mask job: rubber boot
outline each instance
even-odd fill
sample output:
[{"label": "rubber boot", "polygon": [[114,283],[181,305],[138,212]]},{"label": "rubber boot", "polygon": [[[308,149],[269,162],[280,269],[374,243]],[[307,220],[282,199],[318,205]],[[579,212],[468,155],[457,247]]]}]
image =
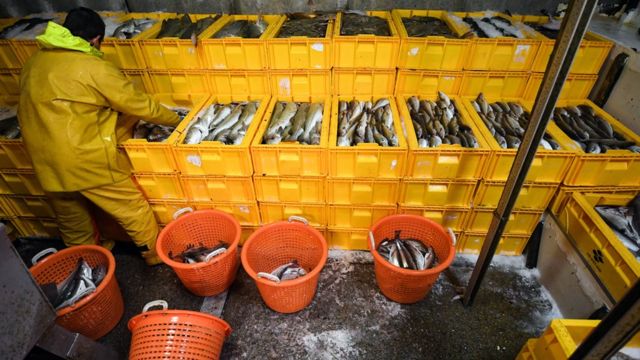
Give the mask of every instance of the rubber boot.
[{"label": "rubber boot", "polygon": [[148,266],[153,266],[158,265],[163,263],[159,256],[158,256],[154,243],[153,249],[150,249],[146,246],[138,247],[140,250],[141,255],[145,261]]}]

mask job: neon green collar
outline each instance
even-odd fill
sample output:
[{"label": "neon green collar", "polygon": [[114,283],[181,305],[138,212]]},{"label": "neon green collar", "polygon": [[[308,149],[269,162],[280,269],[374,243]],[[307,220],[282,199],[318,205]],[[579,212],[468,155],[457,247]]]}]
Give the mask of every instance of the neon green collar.
[{"label": "neon green collar", "polygon": [[72,35],[68,29],[51,21],[48,22],[46,30],[43,34],[36,37],[37,42],[44,48],[51,49],[59,48],[78,51],[99,57],[102,57],[103,53],[95,48],[87,41],[79,37]]}]

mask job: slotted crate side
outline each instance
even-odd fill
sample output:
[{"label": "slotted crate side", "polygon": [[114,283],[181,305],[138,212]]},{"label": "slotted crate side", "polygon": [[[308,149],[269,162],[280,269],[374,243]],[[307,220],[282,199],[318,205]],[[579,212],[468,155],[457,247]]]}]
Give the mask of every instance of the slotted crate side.
[{"label": "slotted crate side", "polygon": [[239,177],[187,176],[181,175],[180,180],[183,188],[188,199],[193,201],[208,202],[249,202],[256,201],[256,197],[254,189],[254,185],[251,177]]},{"label": "slotted crate side", "polygon": [[477,180],[411,180],[406,178],[401,181],[399,203],[405,206],[435,206],[458,207],[468,208],[472,206]]},{"label": "slotted crate side", "polygon": [[327,237],[328,246],[333,249],[350,250],[368,250],[367,243],[369,240],[369,229],[336,229],[328,228],[328,239]]},{"label": "slotted crate side", "polygon": [[[17,69],[22,68],[23,62],[19,55],[17,50],[13,44],[12,40],[6,39],[0,39],[0,69]],[[8,18],[4,19],[0,19],[0,30],[12,25],[20,19],[17,18]]]},{"label": "slotted crate side", "polygon": [[33,196],[12,195],[6,196],[4,200],[9,204],[15,216],[28,217],[55,218],[56,214],[49,202],[48,198],[44,196]]},{"label": "slotted crate side", "polygon": [[[21,138],[17,139],[0,139],[0,169],[32,169],[32,164],[31,159]],[[0,106],[13,108],[17,108],[19,98],[16,96],[0,96]]]},{"label": "slotted crate side", "polygon": [[516,360],[536,360],[533,354],[533,347],[535,343],[536,339],[529,339],[518,354],[516,358]]},{"label": "slotted crate side", "polygon": [[487,71],[464,71],[459,95],[465,97],[475,97],[482,93],[489,98],[522,98],[526,92],[530,76],[528,72],[501,72],[495,71],[491,72]]},{"label": "slotted crate side", "polygon": [[193,94],[191,93],[202,94],[212,92],[210,86],[208,79],[208,74],[206,70],[183,70],[176,69],[172,70],[147,70],[150,87],[150,92],[160,94]]},{"label": "slotted crate side", "polygon": [[37,195],[41,196],[45,194],[34,172],[26,170],[2,170],[0,173],[0,194],[14,195]]},{"label": "slotted crate side", "polygon": [[175,199],[184,199],[186,198],[178,173],[165,174],[157,173],[135,173],[134,177],[137,184],[147,199],[156,199],[160,200]]},{"label": "slotted crate side", "polygon": [[446,228],[450,228],[455,232],[459,232],[463,230],[471,209],[443,207],[421,207],[400,205],[398,209],[398,214],[408,214],[422,216],[436,222]]},{"label": "slotted crate side", "polygon": [[396,77],[396,71],[392,69],[387,70],[351,69],[339,69],[337,68],[333,70],[333,95],[358,95],[365,96],[369,94],[389,94],[394,93]]},{"label": "slotted crate side", "polygon": [[327,186],[327,195],[326,200],[328,204],[343,205],[393,205],[397,203],[400,184],[400,180],[385,180],[357,178],[351,179],[329,178],[326,180]]},{"label": "slotted crate side", "polygon": [[550,211],[557,216],[561,213],[570,197],[573,193],[594,194],[605,194],[608,196],[635,196],[640,193],[640,187],[606,187],[602,186],[590,187],[577,187],[560,185],[552,202],[549,206]]},{"label": "slotted crate side", "polygon": [[450,96],[458,95],[461,88],[463,77],[463,72],[437,71],[407,70],[402,69],[398,69],[397,74],[396,86],[394,94],[398,96],[403,95],[411,96],[412,95],[421,95],[423,96],[436,95],[438,91],[442,91]]},{"label": "slotted crate side", "polygon": [[[558,184],[524,183],[521,189],[513,209],[530,210],[544,210],[551,201],[558,187]],[[496,208],[504,189],[505,182],[500,182],[483,180],[479,182],[473,202],[474,206],[481,207]]]},{"label": "slotted crate side", "polygon": [[261,217],[264,224],[267,224],[278,221],[286,221],[292,216],[300,216],[306,219],[312,227],[327,227],[327,210],[325,204],[313,204],[291,203],[274,203],[260,202],[259,204]]},{"label": "slotted crate side", "polygon": [[21,236],[30,237],[60,237],[60,234],[56,220],[51,218],[41,218],[19,217],[13,221]]},{"label": "slotted crate side", "polygon": [[[534,211],[514,210],[510,215],[504,230],[504,235],[531,235],[536,226],[540,221],[543,211]],[[465,223],[464,231],[479,233],[485,233],[489,231],[489,228],[494,215],[495,209],[480,208],[476,208],[470,212],[466,225]]]},{"label": "slotted crate side", "polygon": [[326,178],[322,177],[277,177],[254,175],[253,179],[256,193],[257,200],[261,202],[289,202],[325,204],[325,186]]},{"label": "slotted crate side", "polygon": [[0,96],[20,96],[19,81],[21,69],[0,69]]},{"label": "slotted crate side", "polygon": [[146,70],[120,70],[126,78],[133,83],[134,87],[138,90],[142,92],[153,93],[153,88],[149,76]]},{"label": "slotted crate side", "polygon": [[368,229],[377,221],[382,218],[397,213],[397,205],[387,206],[365,206],[343,205],[328,205],[328,227],[335,229]]},{"label": "slotted crate side", "polygon": [[177,211],[190,207],[187,200],[150,200],[149,203],[153,212],[155,217],[158,224],[164,225],[168,224],[173,221]]},{"label": "slotted crate side", "polygon": [[249,226],[260,225],[261,223],[260,211],[257,202],[235,203],[204,202],[199,202],[193,201],[189,203],[194,210],[215,209],[225,212],[233,216],[239,222],[241,226]]},{"label": "slotted crate side", "polygon": [[287,16],[283,16],[273,29],[273,33],[266,41],[269,69],[331,69],[333,65],[333,44],[332,40],[334,27],[334,20],[330,19],[328,22],[325,36],[321,38],[313,38],[302,36],[298,36],[287,38],[277,38],[282,26],[287,20]]},{"label": "slotted crate side", "polygon": [[[597,80],[597,75],[569,74],[564,84],[558,99],[560,100],[571,99],[584,99],[588,97]],[[537,95],[543,79],[544,73],[531,73],[527,85],[523,98],[526,100],[534,101]]]},{"label": "slotted crate side", "polygon": [[[503,235],[501,238],[496,250],[496,254],[503,255],[517,256],[521,255],[529,239],[529,235]],[[485,233],[477,233],[463,232],[456,245],[456,251],[462,253],[475,254],[479,254],[487,234]]]},{"label": "slotted crate side", "polygon": [[8,218],[17,216],[8,195],[0,195],[0,218]]}]

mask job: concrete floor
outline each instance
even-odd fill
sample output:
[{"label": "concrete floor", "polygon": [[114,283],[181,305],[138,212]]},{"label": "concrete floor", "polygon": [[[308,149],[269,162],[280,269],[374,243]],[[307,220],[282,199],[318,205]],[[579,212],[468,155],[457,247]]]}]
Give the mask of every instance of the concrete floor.
[{"label": "concrete floor", "polygon": [[[265,307],[251,279],[241,270],[230,290],[222,317],[233,327],[233,333],[224,345],[222,359],[248,358],[343,359],[424,359],[428,358],[513,359],[527,339],[540,335],[552,316],[560,316],[536,280],[536,272],[524,268],[522,258],[497,257],[472,308],[464,308],[459,301],[451,299],[457,294],[448,278],[442,275],[427,299],[415,305],[400,305],[386,299],[377,289],[371,259],[367,252],[334,251],[322,273],[316,298],[310,306],[299,313],[288,315],[278,314]],[[157,299],[166,299],[172,308],[199,310],[204,300],[185,291],[171,269],[165,266],[147,267],[129,247],[119,245],[115,251],[118,266],[116,273],[125,301],[125,314],[118,326],[100,341],[113,347],[125,358],[129,348],[130,334],[127,328],[127,320],[140,312],[146,302]],[[451,267],[453,278],[466,283],[476,257],[458,256]]]}]

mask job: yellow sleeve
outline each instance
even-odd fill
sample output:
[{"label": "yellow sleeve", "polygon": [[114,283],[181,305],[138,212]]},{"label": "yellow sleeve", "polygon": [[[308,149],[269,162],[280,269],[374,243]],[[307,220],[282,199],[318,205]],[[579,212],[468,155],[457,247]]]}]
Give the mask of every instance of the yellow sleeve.
[{"label": "yellow sleeve", "polygon": [[96,88],[106,99],[112,108],[118,112],[137,117],[149,122],[157,124],[176,127],[180,122],[180,118],[177,114],[163,106],[150,95],[136,89],[130,81],[112,64],[105,62],[102,71],[97,71],[93,73],[96,84]]}]

